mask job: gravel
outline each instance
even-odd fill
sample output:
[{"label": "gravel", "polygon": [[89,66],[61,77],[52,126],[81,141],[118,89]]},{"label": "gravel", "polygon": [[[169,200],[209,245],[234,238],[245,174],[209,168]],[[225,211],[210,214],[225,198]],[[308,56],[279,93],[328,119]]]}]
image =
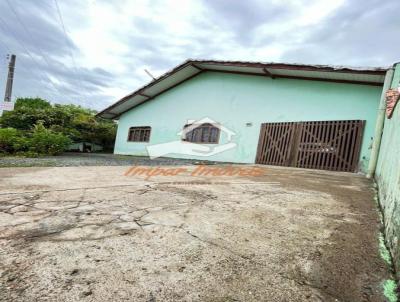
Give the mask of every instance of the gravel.
[{"label": "gravel", "polygon": [[215,164],[215,162],[186,159],[163,158],[151,159],[147,157],[97,153],[65,153],[58,156],[47,156],[35,158],[17,157],[0,157],[0,167],[64,167],[87,166],[120,166],[143,165],[147,166],[180,165],[205,164]]}]

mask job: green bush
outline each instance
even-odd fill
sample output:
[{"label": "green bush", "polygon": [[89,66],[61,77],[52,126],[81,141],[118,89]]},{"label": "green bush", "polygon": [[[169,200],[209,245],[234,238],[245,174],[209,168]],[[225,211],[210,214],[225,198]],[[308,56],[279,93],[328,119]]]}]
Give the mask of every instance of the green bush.
[{"label": "green bush", "polygon": [[50,130],[45,128],[42,123],[38,123],[34,128],[32,135],[29,141],[29,151],[39,154],[56,155],[62,153],[71,143],[70,139],[64,135],[60,133],[56,133]]},{"label": "green bush", "polygon": [[35,124],[33,131],[22,131],[12,128],[6,128],[0,129],[0,154],[14,154],[19,156],[36,157],[39,155],[56,155],[61,153],[71,144],[71,140],[66,136],[60,133],[56,133],[44,127],[42,123]]},{"label": "green bush", "polygon": [[73,142],[89,142],[103,146],[104,150],[113,150],[116,133],[116,124],[112,121],[103,119],[95,116],[96,112],[92,110],[73,105],[69,105],[51,104],[47,101],[40,98],[18,98],[15,103],[15,109],[12,111],[5,111],[0,118],[0,127],[4,128],[8,127],[23,131],[32,132],[34,125],[40,122],[48,129],[54,132],[62,134],[69,137]]},{"label": "green bush", "polygon": [[21,132],[16,129],[12,128],[2,128],[4,129],[0,129],[0,153],[15,153],[15,152],[27,150],[29,145],[27,138],[23,137]]},{"label": "green bush", "polygon": [[15,154],[15,155],[21,157],[36,158],[40,156],[38,153],[31,151],[20,151]]},{"label": "green bush", "polygon": [[82,142],[87,142],[103,146],[103,150],[113,150],[116,133],[116,123],[95,116],[96,112],[92,110],[73,105],[65,105],[53,104],[40,98],[18,98],[15,103],[15,109],[12,111],[5,111],[0,118],[0,155],[17,154],[26,155],[28,156],[37,154],[42,155],[53,155],[58,154],[65,150],[68,145],[72,141],[77,143]]}]

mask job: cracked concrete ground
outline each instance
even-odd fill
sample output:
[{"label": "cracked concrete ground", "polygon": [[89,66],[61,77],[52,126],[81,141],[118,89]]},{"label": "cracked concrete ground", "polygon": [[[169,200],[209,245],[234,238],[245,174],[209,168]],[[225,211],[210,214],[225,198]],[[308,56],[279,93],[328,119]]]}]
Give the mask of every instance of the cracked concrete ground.
[{"label": "cracked concrete ground", "polygon": [[191,177],[184,175],[173,177],[154,177],[147,181],[140,176],[123,176],[127,167],[56,167],[50,168],[0,168],[0,301],[269,301],[383,301],[381,282],[391,274],[378,253],[378,239],[379,219],[373,199],[374,193],[371,182],[360,175],[307,170],[266,167],[264,177]]}]

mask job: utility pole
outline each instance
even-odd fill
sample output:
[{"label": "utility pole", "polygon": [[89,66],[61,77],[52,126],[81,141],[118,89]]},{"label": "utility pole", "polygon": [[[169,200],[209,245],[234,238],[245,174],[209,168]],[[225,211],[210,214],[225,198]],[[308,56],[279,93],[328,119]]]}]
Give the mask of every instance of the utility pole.
[{"label": "utility pole", "polygon": [[14,75],[15,65],[16,59],[16,55],[12,54],[9,62],[8,71],[8,76],[6,85],[4,101],[7,102],[11,102],[12,90]]}]

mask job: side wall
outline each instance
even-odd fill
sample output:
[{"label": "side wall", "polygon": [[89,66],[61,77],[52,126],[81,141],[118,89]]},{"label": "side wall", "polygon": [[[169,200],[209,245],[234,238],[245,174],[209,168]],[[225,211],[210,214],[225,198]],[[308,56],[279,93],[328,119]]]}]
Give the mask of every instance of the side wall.
[{"label": "side wall", "polygon": [[[205,72],[196,77],[125,113],[120,117],[115,148],[116,154],[147,155],[146,143],[127,142],[128,128],[134,126],[152,126],[150,145],[168,142],[181,139],[178,134],[189,119],[197,120],[208,117],[236,133],[234,140],[237,144],[236,148],[208,157],[193,157],[199,159],[244,163],[254,163],[255,159],[261,123],[272,122],[335,120],[344,120],[357,119],[366,120],[366,125],[361,153],[361,169],[365,172],[370,154],[370,146],[375,126],[377,110],[382,87],[327,82],[285,79],[272,79],[264,77],[221,73],[215,72]],[[225,143],[227,139],[222,135],[220,144]],[[168,155],[172,157],[186,157],[181,155]],[[251,127],[245,124],[251,122]]]},{"label": "side wall", "polygon": [[[375,177],[378,185],[380,204],[383,211],[386,237],[398,274],[400,278],[400,188],[400,104],[397,105],[391,119],[385,119],[384,129]],[[397,64],[394,75],[391,87],[396,89],[400,84],[400,64]]]}]

